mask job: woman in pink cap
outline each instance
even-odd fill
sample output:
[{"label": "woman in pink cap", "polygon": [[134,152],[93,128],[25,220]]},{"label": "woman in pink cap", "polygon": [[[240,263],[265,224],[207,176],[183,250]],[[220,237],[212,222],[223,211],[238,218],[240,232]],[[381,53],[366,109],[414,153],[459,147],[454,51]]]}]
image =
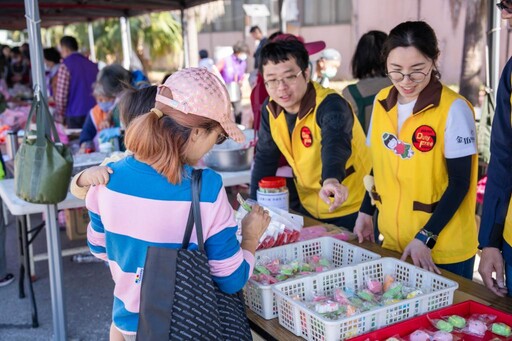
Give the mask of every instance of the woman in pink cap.
[{"label": "woman in pink cap", "polygon": [[[233,121],[229,119],[230,103],[226,89],[216,76],[201,68],[189,68],[173,73],[157,91],[155,109],[134,119],[126,131],[125,145],[134,154],[109,165],[113,172],[107,185],[91,187],[86,198],[86,204],[92,219],[88,229],[88,242],[91,252],[99,258],[108,261],[114,282],[113,325],[123,334],[124,340],[135,340],[139,319],[140,285],[148,246],[155,245],[172,248],[180,248],[187,222],[191,201],[191,178],[192,166],[216,144],[222,143],[228,137],[238,142],[243,142],[244,136]],[[221,291],[230,294],[240,291],[251,275],[254,265],[254,254],[260,237],[270,222],[269,214],[256,204],[242,223],[242,241],[240,245],[236,238],[237,225],[220,175],[209,169],[202,171],[202,186],[200,194],[200,202],[205,251],[208,258],[213,281]],[[197,249],[197,237],[193,232],[188,249]]]}]

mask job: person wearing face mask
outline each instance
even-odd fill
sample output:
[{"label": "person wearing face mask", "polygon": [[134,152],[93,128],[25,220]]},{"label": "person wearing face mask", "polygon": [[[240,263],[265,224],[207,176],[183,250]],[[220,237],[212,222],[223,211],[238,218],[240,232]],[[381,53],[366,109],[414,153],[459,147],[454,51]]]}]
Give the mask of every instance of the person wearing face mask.
[{"label": "person wearing face mask", "polygon": [[98,74],[97,80],[93,85],[93,94],[97,103],[90,111],[87,117],[81,132],[79,142],[82,153],[87,149],[92,147],[92,141],[94,144],[94,149],[98,150],[98,143],[97,138],[98,132],[108,128],[120,128],[119,114],[117,107],[117,98],[125,88],[130,87],[131,77],[131,73],[118,64],[115,64],[104,67]]},{"label": "person wearing face mask", "polygon": [[246,44],[242,42],[237,42],[233,47],[233,54],[221,60],[217,65],[217,67],[227,87],[233,109],[234,116],[237,123],[241,123],[242,106],[241,102],[242,96],[241,88],[247,67],[247,61],[248,48]]},{"label": "person wearing face mask", "polygon": [[11,57],[10,64],[8,65],[6,82],[9,88],[13,88],[14,86],[18,84],[26,87],[30,87],[30,65],[23,60],[23,56],[19,47],[14,47],[11,51]]},{"label": "person wearing face mask", "polygon": [[317,61],[314,75],[313,80],[319,83],[324,87],[329,87],[330,79],[333,79],[336,75],[339,67],[341,63],[341,54],[335,49],[330,48],[324,50]]},{"label": "person wearing face mask", "polygon": [[384,44],[383,55],[392,85],[383,89],[377,94],[368,131],[367,143],[370,147],[373,167],[374,184],[365,196],[354,230],[361,243],[364,239],[374,241],[374,228],[372,216],[375,210],[372,199],[378,210],[377,226],[384,237],[382,247],[402,253],[402,260],[411,257],[414,264],[430,271],[440,273],[440,268],[470,279],[473,275],[473,269],[477,247],[477,232],[475,216],[477,172],[477,161],[476,131],[473,108],[467,100],[441,83],[436,63],[440,53],[435,31],[424,21],[407,21],[393,28]]}]

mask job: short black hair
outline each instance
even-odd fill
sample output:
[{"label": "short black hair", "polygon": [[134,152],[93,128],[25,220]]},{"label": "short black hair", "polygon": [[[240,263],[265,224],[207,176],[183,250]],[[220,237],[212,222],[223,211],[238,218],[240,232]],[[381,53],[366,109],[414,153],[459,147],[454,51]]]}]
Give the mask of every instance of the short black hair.
[{"label": "short black hair", "polygon": [[208,51],[205,49],[201,49],[199,52],[199,56],[201,59],[208,58]]},{"label": "short black hair", "polygon": [[386,69],[385,62],[382,56],[383,45],[387,37],[387,34],[381,31],[373,30],[366,33],[360,38],[351,62],[351,67],[354,78],[358,79],[362,79],[371,77],[386,76]]},{"label": "short black hair", "polygon": [[52,62],[56,64],[60,63],[61,57],[60,53],[56,48],[52,47],[48,48],[43,49],[43,53],[44,59]]},{"label": "short black hair", "polygon": [[78,51],[78,44],[77,39],[71,36],[63,36],[60,40],[60,45],[65,47],[72,51]]},{"label": "short black hair", "polygon": [[260,30],[259,26],[256,25],[251,27],[249,32],[252,33],[257,32],[255,31],[260,31],[261,33],[261,28]]},{"label": "short black hair", "polygon": [[294,58],[301,71],[307,70],[309,63],[309,55],[303,43],[295,37],[290,36],[285,39],[275,41],[267,43],[261,50],[260,55],[260,59],[259,70],[262,75],[263,73],[263,67],[270,62],[276,64],[287,61]]}]

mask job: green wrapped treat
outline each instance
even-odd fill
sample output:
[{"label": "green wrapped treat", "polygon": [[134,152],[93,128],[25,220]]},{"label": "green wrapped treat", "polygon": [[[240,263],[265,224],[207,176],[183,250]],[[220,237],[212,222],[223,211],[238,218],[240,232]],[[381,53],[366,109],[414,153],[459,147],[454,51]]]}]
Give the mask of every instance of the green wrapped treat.
[{"label": "green wrapped treat", "polygon": [[257,265],[256,264],[255,269],[258,273],[269,275],[271,274],[270,272],[265,266],[261,265]]},{"label": "green wrapped treat", "polygon": [[503,323],[493,323],[491,329],[492,333],[502,336],[508,337],[512,335],[511,327]]},{"label": "green wrapped treat", "polygon": [[439,320],[436,324],[436,328],[442,331],[449,332],[449,333],[453,331],[453,327],[450,323],[443,320]]},{"label": "green wrapped treat", "polygon": [[466,323],[466,320],[462,317],[455,315],[453,315],[448,318],[448,321],[453,327],[461,329],[465,327]]},{"label": "green wrapped treat", "polygon": [[391,285],[391,287],[382,295],[383,299],[401,299],[402,297],[402,284],[396,282]]}]

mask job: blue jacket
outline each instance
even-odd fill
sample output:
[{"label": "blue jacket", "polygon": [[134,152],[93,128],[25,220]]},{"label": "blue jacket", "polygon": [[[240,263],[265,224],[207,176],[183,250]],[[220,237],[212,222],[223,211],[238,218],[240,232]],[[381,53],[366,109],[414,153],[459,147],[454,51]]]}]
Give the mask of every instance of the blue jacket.
[{"label": "blue jacket", "polygon": [[507,63],[502,73],[497,94],[497,98],[496,109],[492,127],[491,144],[491,157],[488,169],[487,179],[479,237],[480,248],[489,247],[496,247],[502,250],[506,263],[512,263],[512,246],[505,242],[503,235],[504,225],[511,196],[512,190],[512,131],[511,120],[512,108],[511,104],[512,98],[512,57]]}]

